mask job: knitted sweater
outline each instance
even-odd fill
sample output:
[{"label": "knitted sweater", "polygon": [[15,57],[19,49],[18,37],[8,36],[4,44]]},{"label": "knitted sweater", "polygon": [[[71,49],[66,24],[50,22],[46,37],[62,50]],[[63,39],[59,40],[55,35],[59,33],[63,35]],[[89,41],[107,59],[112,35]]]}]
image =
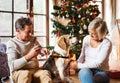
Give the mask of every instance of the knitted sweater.
[{"label": "knitted sweater", "polygon": [[83,41],[83,46],[81,54],[78,60],[78,68],[98,68],[102,69],[107,70],[109,69],[108,60],[109,60],[109,56],[111,49],[111,44],[110,40],[109,40],[106,38],[104,38],[100,45],[96,48],[93,48],[90,44],[90,36],[89,35],[85,37]]},{"label": "knitted sweater", "polygon": [[29,61],[26,60],[24,56],[31,50],[34,45],[34,44],[36,41],[38,45],[39,44],[35,39],[35,37],[32,37],[30,41],[26,42],[18,40],[17,37],[15,37],[11,39],[7,42],[7,50],[8,60],[9,66],[11,71],[22,69],[25,69],[38,68],[38,64],[37,57],[33,58]]}]

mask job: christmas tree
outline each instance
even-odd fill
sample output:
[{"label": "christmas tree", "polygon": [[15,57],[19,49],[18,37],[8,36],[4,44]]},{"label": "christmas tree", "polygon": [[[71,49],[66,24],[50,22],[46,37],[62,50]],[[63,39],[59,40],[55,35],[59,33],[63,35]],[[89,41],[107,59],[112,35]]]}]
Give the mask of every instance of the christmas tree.
[{"label": "christmas tree", "polygon": [[70,49],[70,53],[76,54],[77,59],[78,58],[80,54],[82,45],[82,41],[85,36],[88,35],[88,26],[90,22],[100,14],[100,12],[98,7],[99,6],[94,3],[97,1],[89,0],[61,0],[61,3],[58,5],[54,5],[53,7],[55,11],[51,14],[55,17],[51,20],[53,21],[53,25],[54,31],[53,29],[52,33],[59,37],[60,36],[65,34],[69,34],[73,36],[78,38],[79,42],[78,41],[77,45],[71,47]]}]

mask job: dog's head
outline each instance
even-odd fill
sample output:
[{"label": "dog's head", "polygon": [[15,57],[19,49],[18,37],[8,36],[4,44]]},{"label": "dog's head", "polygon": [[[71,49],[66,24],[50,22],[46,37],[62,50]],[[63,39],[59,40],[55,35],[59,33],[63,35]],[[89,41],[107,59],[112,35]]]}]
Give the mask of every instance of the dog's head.
[{"label": "dog's head", "polygon": [[56,43],[54,50],[60,54],[64,56],[65,54],[66,56],[69,49],[69,47],[76,44],[77,42],[77,38],[75,37],[73,37],[69,35],[63,35],[59,37],[57,41],[57,45]]}]

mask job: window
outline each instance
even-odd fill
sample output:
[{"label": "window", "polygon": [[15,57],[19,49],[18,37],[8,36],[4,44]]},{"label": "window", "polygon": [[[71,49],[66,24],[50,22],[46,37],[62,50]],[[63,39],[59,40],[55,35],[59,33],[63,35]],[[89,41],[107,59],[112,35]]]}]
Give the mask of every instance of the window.
[{"label": "window", "polygon": [[49,12],[48,7],[49,0],[0,0],[0,20],[1,18],[0,23],[0,42],[7,42],[8,40],[16,35],[15,30],[14,24],[17,18],[18,19],[20,17],[29,16],[33,19],[34,29],[34,35],[37,37],[38,41],[42,41],[39,43],[43,46],[49,45],[48,44],[49,40],[48,38],[49,34],[47,34],[49,30],[48,21],[48,10]]},{"label": "window", "polygon": [[94,4],[95,2],[96,6],[97,4],[100,11],[99,17],[103,17],[102,13],[103,15],[103,3],[102,5],[103,1],[101,0],[95,0],[91,1],[91,4]]},{"label": "window", "polygon": [[100,12],[101,12],[99,16],[99,17],[103,17],[103,6],[104,8],[103,0],[97,0],[96,3],[99,7]]},{"label": "window", "polygon": [[34,22],[34,35],[37,36],[39,41],[42,41],[39,43],[45,46],[49,44],[48,40],[49,41],[48,37],[49,39],[48,35],[49,37],[48,31],[49,31],[48,27],[49,29],[48,22],[49,22],[48,19],[49,18],[48,15],[49,17],[48,13],[49,9],[48,8],[49,5],[47,4],[49,3],[48,0],[33,0],[33,8]]}]

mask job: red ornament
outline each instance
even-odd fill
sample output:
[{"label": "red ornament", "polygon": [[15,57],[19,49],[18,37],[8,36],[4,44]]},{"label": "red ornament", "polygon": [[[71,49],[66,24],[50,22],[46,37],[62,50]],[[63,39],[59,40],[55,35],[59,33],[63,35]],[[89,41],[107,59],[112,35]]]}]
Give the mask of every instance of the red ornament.
[{"label": "red ornament", "polygon": [[60,2],[62,3],[63,6],[65,3],[65,1]]},{"label": "red ornament", "polygon": [[80,7],[77,3],[75,7],[77,10],[77,8],[81,8]]},{"label": "red ornament", "polygon": [[58,38],[60,35],[60,29],[58,32]]},{"label": "red ornament", "polygon": [[72,20],[72,23],[75,23],[75,18],[73,16]]},{"label": "red ornament", "polygon": [[67,10],[65,8],[61,8],[62,12],[63,11]]},{"label": "red ornament", "polygon": [[95,13],[92,13],[92,17],[95,18],[96,17]]}]

